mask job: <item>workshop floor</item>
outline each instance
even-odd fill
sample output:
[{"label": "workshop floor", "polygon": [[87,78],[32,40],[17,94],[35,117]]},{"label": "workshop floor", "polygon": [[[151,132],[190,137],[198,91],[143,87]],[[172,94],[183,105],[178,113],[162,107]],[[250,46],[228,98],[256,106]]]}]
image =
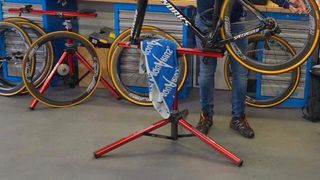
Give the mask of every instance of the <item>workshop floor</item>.
[{"label": "workshop floor", "polygon": [[[100,90],[88,101],[75,107],[63,109],[48,108],[40,104],[35,111],[28,110],[27,106],[30,100],[30,96],[20,96],[8,98],[0,96],[0,180],[123,180],[129,179],[146,180],[228,180],[232,179],[243,180],[260,179],[271,180],[320,180],[320,123],[312,123],[302,119],[300,109],[286,109],[282,108],[264,109],[248,108],[247,115],[250,123],[256,133],[255,139],[249,140],[240,136],[235,132],[228,128],[230,117],[229,93],[225,91],[217,91],[214,126],[208,136],[212,138],[244,160],[244,165],[240,168],[234,165],[227,159],[194,137],[181,139],[175,141],[146,137],[142,137],[96,160],[92,158],[94,151],[116,140],[145,127],[162,118],[152,108],[135,106],[123,100],[118,101],[106,92]],[[180,109],[188,108],[190,113],[186,120],[195,125],[199,117],[198,91],[193,91],[188,99],[180,102]],[[167,134],[170,132],[170,126],[166,126],[157,133]],[[183,134],[187,131],[180,129]]]}]

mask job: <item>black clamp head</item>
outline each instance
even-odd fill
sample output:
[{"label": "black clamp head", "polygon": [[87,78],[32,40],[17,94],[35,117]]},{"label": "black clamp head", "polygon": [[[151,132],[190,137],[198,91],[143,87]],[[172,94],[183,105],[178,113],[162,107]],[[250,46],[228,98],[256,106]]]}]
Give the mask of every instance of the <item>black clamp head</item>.
[{"label": "black clamp head", "polygon": [[26,5],[22,8],[20,8],[20,13],[30,13],[30,12],[32,9],[32,5]]}]

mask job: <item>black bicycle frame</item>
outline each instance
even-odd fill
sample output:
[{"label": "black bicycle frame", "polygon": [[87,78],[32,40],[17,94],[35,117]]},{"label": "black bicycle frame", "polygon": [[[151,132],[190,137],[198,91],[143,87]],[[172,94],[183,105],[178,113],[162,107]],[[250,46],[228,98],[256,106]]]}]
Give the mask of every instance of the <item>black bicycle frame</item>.
[{"label": "black bicycle frame", "polygon": [[[216,32],[218,33],[216,26],[213,26],[213,34],[209,35],[209,37],[205,35],[202,31],[197,28],[188,17],[169,0],[160,0],[162,4],[166,6],[183,24],[191,28],[194,32],[197,37],[203,42],[210,41],[210,37],[214,37]],[[134,17],[134,21],[132,27],[130,37],[130,41],[131,45],[138,45],[139,41],[140,34],[144,19],[146,10],[148,4],[148,0],[137,0],[137,6]],[[263,25],[258,26],[244,32],[240,33],[222,41],[218,42],[224,44],[227,42],[234,41],[262,31],[265,29]],[[264,22],[265,16],[251,3],[247,0],[236,0],[240,3],[255,15],[262,22]],[[214,13],[213,17],[214,17],[212,21],[214,25],[220,24],[221,19],[219,19],[220,12],[220,8],[214,8]],[[215,0],[215,5],[220,5],[222,0]]]}]

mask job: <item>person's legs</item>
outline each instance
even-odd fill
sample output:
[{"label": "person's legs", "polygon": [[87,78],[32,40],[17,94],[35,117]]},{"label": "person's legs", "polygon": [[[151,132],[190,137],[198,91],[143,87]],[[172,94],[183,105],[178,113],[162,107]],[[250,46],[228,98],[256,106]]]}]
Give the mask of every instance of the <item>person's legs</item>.
[{"label": "person's legs", "polygon": [[214,115],[213,109],[214,107],[214,102],[213,104],[214,99],[213,95],[214,91],[214,77],[216,68],[217,60],[213,58],[201,57],[199,57],[200,63],[199,82],[200,100],[201,108],[202,112],[211,117]]},{"label": "person's legs", "polygon": [[232,95],[231,99],[232,109],[232,118],[238,118],[242,116],[245,112],[246,105],[245,103],[247,88],[248,69],[241,65],[235,60],[231,57],[230,60],[231,69],[232,73]]},{"label": "person's legs", "polygon": [[[204,134],[208,134],[209,129],[212,125],[212,117],[214,113],[213,110],[214,105],[213,101],[214,99],[213,95],[214,87],[214,78],[217,62],[216,58],[212,58],[204,57],[199,56],[200,64],[199,82],[200,90],[199,88],[200,100],[201,108],[202,112],[200,116],[200,120],[196,128]],[[202,31],[206,28],[207,28],[200,18],[197,15],[195,22],[196,26]],[[197,48],[202,48],[201,42],[198,37],[197,39],[196,37],[196,42]]]},{"label": "person's legs", "polygon": [[[235,60],[232,57],[230,63],[231,64],[232,78],[232,96],[231,100],[232,106],[232,118],[230,124],[230,128],[231,128],[240,132],[239,133],[243,136],[247,138],[253,138],[254,136],[254,132],[252,128],[250,127],[248,122],[247,122],[245,114],[245,110],[246,104],[245,104],[247,88],[248,70],[248,69],[241,65]],[[247,38],[243,38],[243,39],[237,42],[236,42],[239,48],[243,51],[245,51],[247,47],[248,43],[248,42]],[[235,28],[232,30],[234,34],[235,33],[243,31],[244,27],[239,25]]]}]

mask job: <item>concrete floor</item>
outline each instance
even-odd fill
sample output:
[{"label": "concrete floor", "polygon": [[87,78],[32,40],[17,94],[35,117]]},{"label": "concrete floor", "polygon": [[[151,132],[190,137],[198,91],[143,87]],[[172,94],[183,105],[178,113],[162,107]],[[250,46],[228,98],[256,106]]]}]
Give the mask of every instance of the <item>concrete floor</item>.
[{"label": "concrete floor", "polygon": [[[92,153],[97,149],[146,126],[161,118],[152,108],[140,107],[133,105],[123,100],[117,101],[105,91],[97,93],[86,103],[75,107],[64,109],[54,109],[45,107],[39,104],[36,110],[32,112],[27,109],[30,97],[22,96],[8,98],[0,96],[0,143],[0,180],[99,180],[97,179],[118,180],[134,179],[141,180],[161,180],[166,179],[170,180],[243,179],[247,180],[256,179],[292,180],[296,179],[319,180],[320,156],[320,124],[306,121],[302,119],[300,109],[262,109],[248,108],[249,121],[256,132],[256,138],[252,140],[243,138],[228,128],[230,105],[228,101],[230,95],[224,91],[216,91],[216,114],[213,128],[208,136],[233,152],[244,160],[244,166],[239,168],[194,137],[181,139],[175,141],[143,137],[110,153],[106,156],[97,160],[92,159]],[[193,92],[191,97],[181,102],[180,109],[188,107],[190,114],[187,119],[194,125],[199,117],[199,109],[197,92]],[[157,132],[165,134],[169,132],[169,125]]]}]

